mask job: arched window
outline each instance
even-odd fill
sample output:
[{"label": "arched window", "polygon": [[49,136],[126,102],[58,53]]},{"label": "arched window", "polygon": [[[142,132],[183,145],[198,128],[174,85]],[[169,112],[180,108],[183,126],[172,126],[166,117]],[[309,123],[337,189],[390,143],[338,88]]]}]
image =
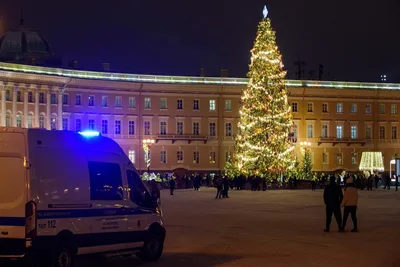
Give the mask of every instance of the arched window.
[{"label": "arched window", "polygon": [[41,128],[45,128],[45,117],[42,113],[39,118],[39,127]]},{"label": "arched window", "polygon": [[28,119],[28,128],[33,128],[33,115],[32,114],[28,114],[27,121]]},{"label": "arched window", "polygon": [[22,115],[21,114],[17,114],[16,117],[17,126],[16,124],[17,127],[22,127]]}]

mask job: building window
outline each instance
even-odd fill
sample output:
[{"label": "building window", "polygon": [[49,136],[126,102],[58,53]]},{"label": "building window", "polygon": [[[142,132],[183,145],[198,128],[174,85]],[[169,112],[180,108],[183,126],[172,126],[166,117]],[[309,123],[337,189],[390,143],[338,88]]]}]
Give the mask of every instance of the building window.
[{"label": "building window", "polygon": [[90,185],[90,200],[102,200],[106,201],[119,200],[123,200],[122,187],[122,177],[120,165],[115,163],[97,162],[89,162],[88,165],[89,169]]},{"label": "building window", "polygon": [[144,135],[150,135],[150,130],[151,126],[150,121],[144,121]]},{"label": "building window", "polygon": [[50,124],[51,124],[50,126],[51,130],[56,130],[57,126],[57,119],[55,117],[51,117]]},{"label": "building window", "polygon": [[82,129],[82,120],[80,119],[76,119],[75,122],[75,130],[76,132],[80,132]]},{"label": "building window", "polygon": [[193,125],[193,135],[198,136],[199,134],[199,122],[194,122]]},{"label": "building window", "polygon": [[322,124],[322,133],[321,137],[323,138],[327,138],[328,136],[328,125],[324,124],[323,126]]},{"label": "building window", "polygon": [[323,152],[322,155],[322,161],[323,165],[327,165],[328,163],[328,153],[327,152]]},{"label": "building window", "polygon": [[122,107],[122,97],[120,96],[116,96],[115,99],[115,107],[120,108]]},{"label": "building window", "polygon": [[89,119],[88,122],[88,126],[89,130],[94,130],[95,128],[95,120],[93,119]]},{"label": "building window", "polygon": [[29,103],[33,103],[33,92],[28,92],[28,101]]},{"label": "building window", "polygon": [[88,99],[88,106],[94,106],[94,96],[89,96]]},{"label": "building window", "polygon": [[18,115],[20,114],[16,115],[16,121],[17,125],[15,126],[19,127],[22,127],[22,115]]},{"label": "building window", "polygon": [[68,94],[64,93],[62,96],[63,105],[68,105],[69,103],[69,101]]},{"label": "building window", "polygon": [[225,111],[231,111],[232,110],[231,105],[231,100],[225,100]]},{"label": "building window", "polygon": [[147,109],[151,109],[151,98],[146,97],[145,99],[144,97],[144,108]]},{"label": "building window", "polygon": [[385,139],[385,126],[379,126],[379,138],[381,139]]},{"label": "building window", "polygon": [[193,110],[199,110],[199,100],[195,99],[193,102]]},{"label": "building window", "polygon": [[136,106],[136,104],[135,97],[129,97],[129,108],[135,108]]},{"label": "building window", "polygon": [[353,103],[351,106],[351,113],[355,114],[356,112],[357,114],[357,104]]},{"label": "building window", "polygon": [[10,90],[6,90],[6,101],[11,101],[11,97]]},{"label": "building window", "polygon": [[379,114],[385,114],[385,104],[379,104]]},{"label": "building window", "polygon": [[337,103],[336,108],[336,113],[343,113],[343,104],[341,103]]},{"label": "building window", "polygon": [[357,154],[358,153],[354,152],[352,154],[351,152],[351,157],[352,165],[357,165]]},{"label": "building window", "polygon": [[115,135],[120,135],[121,133],[121,120],[115,120]]},{"label": "building window", "polygon": [[160,101],[160,109],[162,110],[166,110],[167,108],[167,99],[165,98],[161,98]]},{"label": "building window", "polygon": [[11,116],[8,112],[6,115],[6,127],[11,127]]},{"label": "building window", "polygon": [[40,92],[39,95],[39,103],[43,104],[44,102],[45,104],[44,92]]},{"label": "building window", "polygon": [[292,109],[292,112],[298,112],[298,103],[297,102],[293,102],[291,105]]},{"label": "building window", "polygon": [[214,122],[210,122],[209,127],[209,135],[213,137],[217,136],[216,135],[216,123]]},{"label": "building window", "polygon": [[166,135],[167,133],[167,123],[165,121],[161,121],[160,124],[160,135]]},{"label": "building window", "polygon": [[133,121],[129,121],[128,124],[128,134],[130,135],[134,135],[135,133],[135,122]]},{"label": "building window", "polygon": [[209,100],[209,110],[211,111],[215,111],[216,109],[216,100]]},{"label": "building window", "polygon": [[183,110],[183,99],[178,99],[177,102],[177,110]]},{"label": "building window", "polygon": [[55,93],[52,93],[51,96],[51,104],[57,104],[57,98]]},{"label": "building window", "polygon": [[67,131],[68,129],[68,118],[62,118],[62,130]]},{"label": "building window", "polygon": [[322,106],[322,113],[328,113],[328,104],[327,103],[323,103]]},{"label": "building window", "polygon": [[76,101],[75,105],[77,106],[81,106],[82,104],[82,95],[78,94],[76,96]]},{"label": "building window", "polygon": [[232,160],[232,153],[230,151],[226,151],[225,154],[225,162],[231,162]]},{"label": "building window", "polygon": [[183,122],[179,121],[178,123],[177,121],[177,135],[183,135]]},{"label": "building window", "polygon": [[216,153],[215,151],[211,151],[209,156],[209,160],[210,164],[215,164],[216,162]]},{"label": "building window", "polygon": [[311,124],[307,125],[307,137],[309,138],[313,138],[313,125],[309,125]]},{"label": "building window", "polygon": [[128,156],[130,160],[134,165],[135,163],[135,151],[133,150],[129,150],[128,152]]},{"label": "building window", "polygon": [[372,113],[372,109],[371,104],[366,104],[365,114],[366,113],[367,114],[371,114]]},{"label": "building window", "polygon": [[342,153],[337,153],[336,158],[336,162],[337,166],[342,166],[343,158],[342,157]]},{"label": "building window", "polygon": [[392,115],[396,115],[397,113],[397,104],[392,104],[391,107],[391,113]]},{"label": "building window", "polygon": [[21,93],[21,91],[17,91],[17,102],[22,102]]},{"label": "building window", "polygon": [[392,126],[391,136],[393,140],[394,138],[394,140],[397,139],[397,126]]},{"label": "building window", "polygon": [[351,127],[351,139],[357,139],[357,126],[353,125]]},{"label": "building window", "polygon": [[102,96],[102,107],[108,107],[108,96]]},{"label": "building window", "polygon": [[342,139],[343,137],[343,126],[341,125],[337,125],[336,128],[336,136],[338,139]]},{"label": "building window", "polygon": [[307,105],[307,112],[313,112],[313,103],[311,102],[310,101]]},{"label": "building window", "polygon": [[33,128],[33,118],[32,114],[28,114],[27,120],[28,122],[28,128]]},{"label": "building window", "polygon": [[194,151],[193,154],[193,163],[195,164],[199,164],[199,159],[200,159],[199,155],[199,151]]},{"label": "building window", "polygon": [[102,134],[108,134],[108,120],[102,120]]},{"label": "building window", "polygon": [[366,139],[372,139],[372,129],[370,125],[366,125],[366,130],[365,135]]},{"label": "building window", "polygon": [[183,163],[183,151],[177,151],[177,163]]},{"label": "building window", "polygon": [[160,159],[162,164],[166,164],[167,162],[167,152],[165,151],[161,151],[160,154]]},{"label": "building window", "polygon": [[231,137],[232,135],[232,124],[231,122],[227,122],[226,124],[225,122],[225,133],[227,137]]}]

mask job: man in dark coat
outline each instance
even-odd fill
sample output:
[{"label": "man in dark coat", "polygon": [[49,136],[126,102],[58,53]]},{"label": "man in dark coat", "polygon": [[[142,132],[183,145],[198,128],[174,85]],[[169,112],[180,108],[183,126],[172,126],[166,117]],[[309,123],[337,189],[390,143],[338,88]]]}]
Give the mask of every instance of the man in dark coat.
[{"label": "man in dark coat", "polygon": [[175,180],[172,176],[169,182],[170,190],[170,195],[173,195],[176,184],[175,185]]},{"label": "man in dark coat", "polygon": [[326,227],[324,230],[325,232],[329,232],[332,218],[332,214],[334,214],[336,220],[338,225],[339,231],[343,232],[342,223],[342,217],[341,210],[340,206],[343,198],[343,194],[340,186],[336,184],[335,177],[331,175],[329,185],[326,186],[324,190],[324,202],[326,206]]}]

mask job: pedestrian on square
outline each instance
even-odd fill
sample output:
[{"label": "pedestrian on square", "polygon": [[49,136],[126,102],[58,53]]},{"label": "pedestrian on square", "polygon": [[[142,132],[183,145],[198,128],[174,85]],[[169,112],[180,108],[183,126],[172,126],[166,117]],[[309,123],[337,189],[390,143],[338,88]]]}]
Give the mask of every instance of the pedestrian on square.
[{"label": "pedestrian on square", "polygon": [[316,189],[316,182],[317,181],[313,180],[312,179],[311,186],[312,191],[315,191]]},{"label": "pedestrian on square", "polygon": [[229,180],[227,177],[224,177],[223,182],[223,190],[222,194],[223,198],[229,198],[228,194],[229,190],[229,185],[230,187]]},{"label": "pedestrian on square", "polygon": [[216,180],[215,187],[216,185],[217,193],[215,199],[220,198],[222,197],[222,193],[223,185],[222,180],[218,177],[220,176],[216,176]]},{"label": "pedestrian on square", "polygon": [[174,191],[175,187],[176,186],[174,177],[171,177],[169,183],[170,191],[170,195],[174,195]]},{"label": "pedestrian on square", "polygon": [[353,223],[353,228],[350,232],[357,232],[358,230],[357,214],[356,214],[358,202],[358,192],[356,186],[355,186],[353,178],[351,177],[345,182],[347,182],[346,187],[344,190],[344,194],[342,202],[342,206],[344,207],[344,211],[342,229],[344,230],[346,225],[349,214],[351,214],[351,216]]},{"label": "pedestrian on square", "polygon": [[389,175],[386,175],[384,178],[385,184],[384,189],[390,190],[390,187],[391,179]]},{"label": "pedestrian on square", "polygon": [[335,176],[331,176],[329,185],[326,186],[324,190],[324,195],[323,195],[325,206],[326,204],[326,226],[324,230],[325,232],[329,232],[332,218],[333,213],[337,222],[339,231],[343,231],[343,228],[341,227],[342,223],[342,219],[340,205],[342,201],[343,197],[343,194],[341,188],[336,182]]},{"label": "pedestrian on square", "polygon": [[399,180],[397,175],[395,175],[395,191],[398,191],[398,184]]}]

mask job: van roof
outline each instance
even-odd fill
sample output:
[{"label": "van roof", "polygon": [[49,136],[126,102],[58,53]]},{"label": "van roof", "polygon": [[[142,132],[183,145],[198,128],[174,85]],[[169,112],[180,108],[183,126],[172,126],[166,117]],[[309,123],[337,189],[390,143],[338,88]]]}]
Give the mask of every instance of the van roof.
[{"label": "van roof", "polygon": [[0,133],[4,132],[13,133],[22,133],[27,136],[31,143],[31,138],[33,138],[35,143],[37,142],[46,147],[60,147],[78,148],[83,150],[87,150],[97,152],[103,152],[115,154],[124,154],[124,152],[120,146],[113,140],[109,138],[100,135],[91,137],[86,137],[76,132],[71,131],[49,130],[38,128],[32,128],[4,127],[0,127]]}]

